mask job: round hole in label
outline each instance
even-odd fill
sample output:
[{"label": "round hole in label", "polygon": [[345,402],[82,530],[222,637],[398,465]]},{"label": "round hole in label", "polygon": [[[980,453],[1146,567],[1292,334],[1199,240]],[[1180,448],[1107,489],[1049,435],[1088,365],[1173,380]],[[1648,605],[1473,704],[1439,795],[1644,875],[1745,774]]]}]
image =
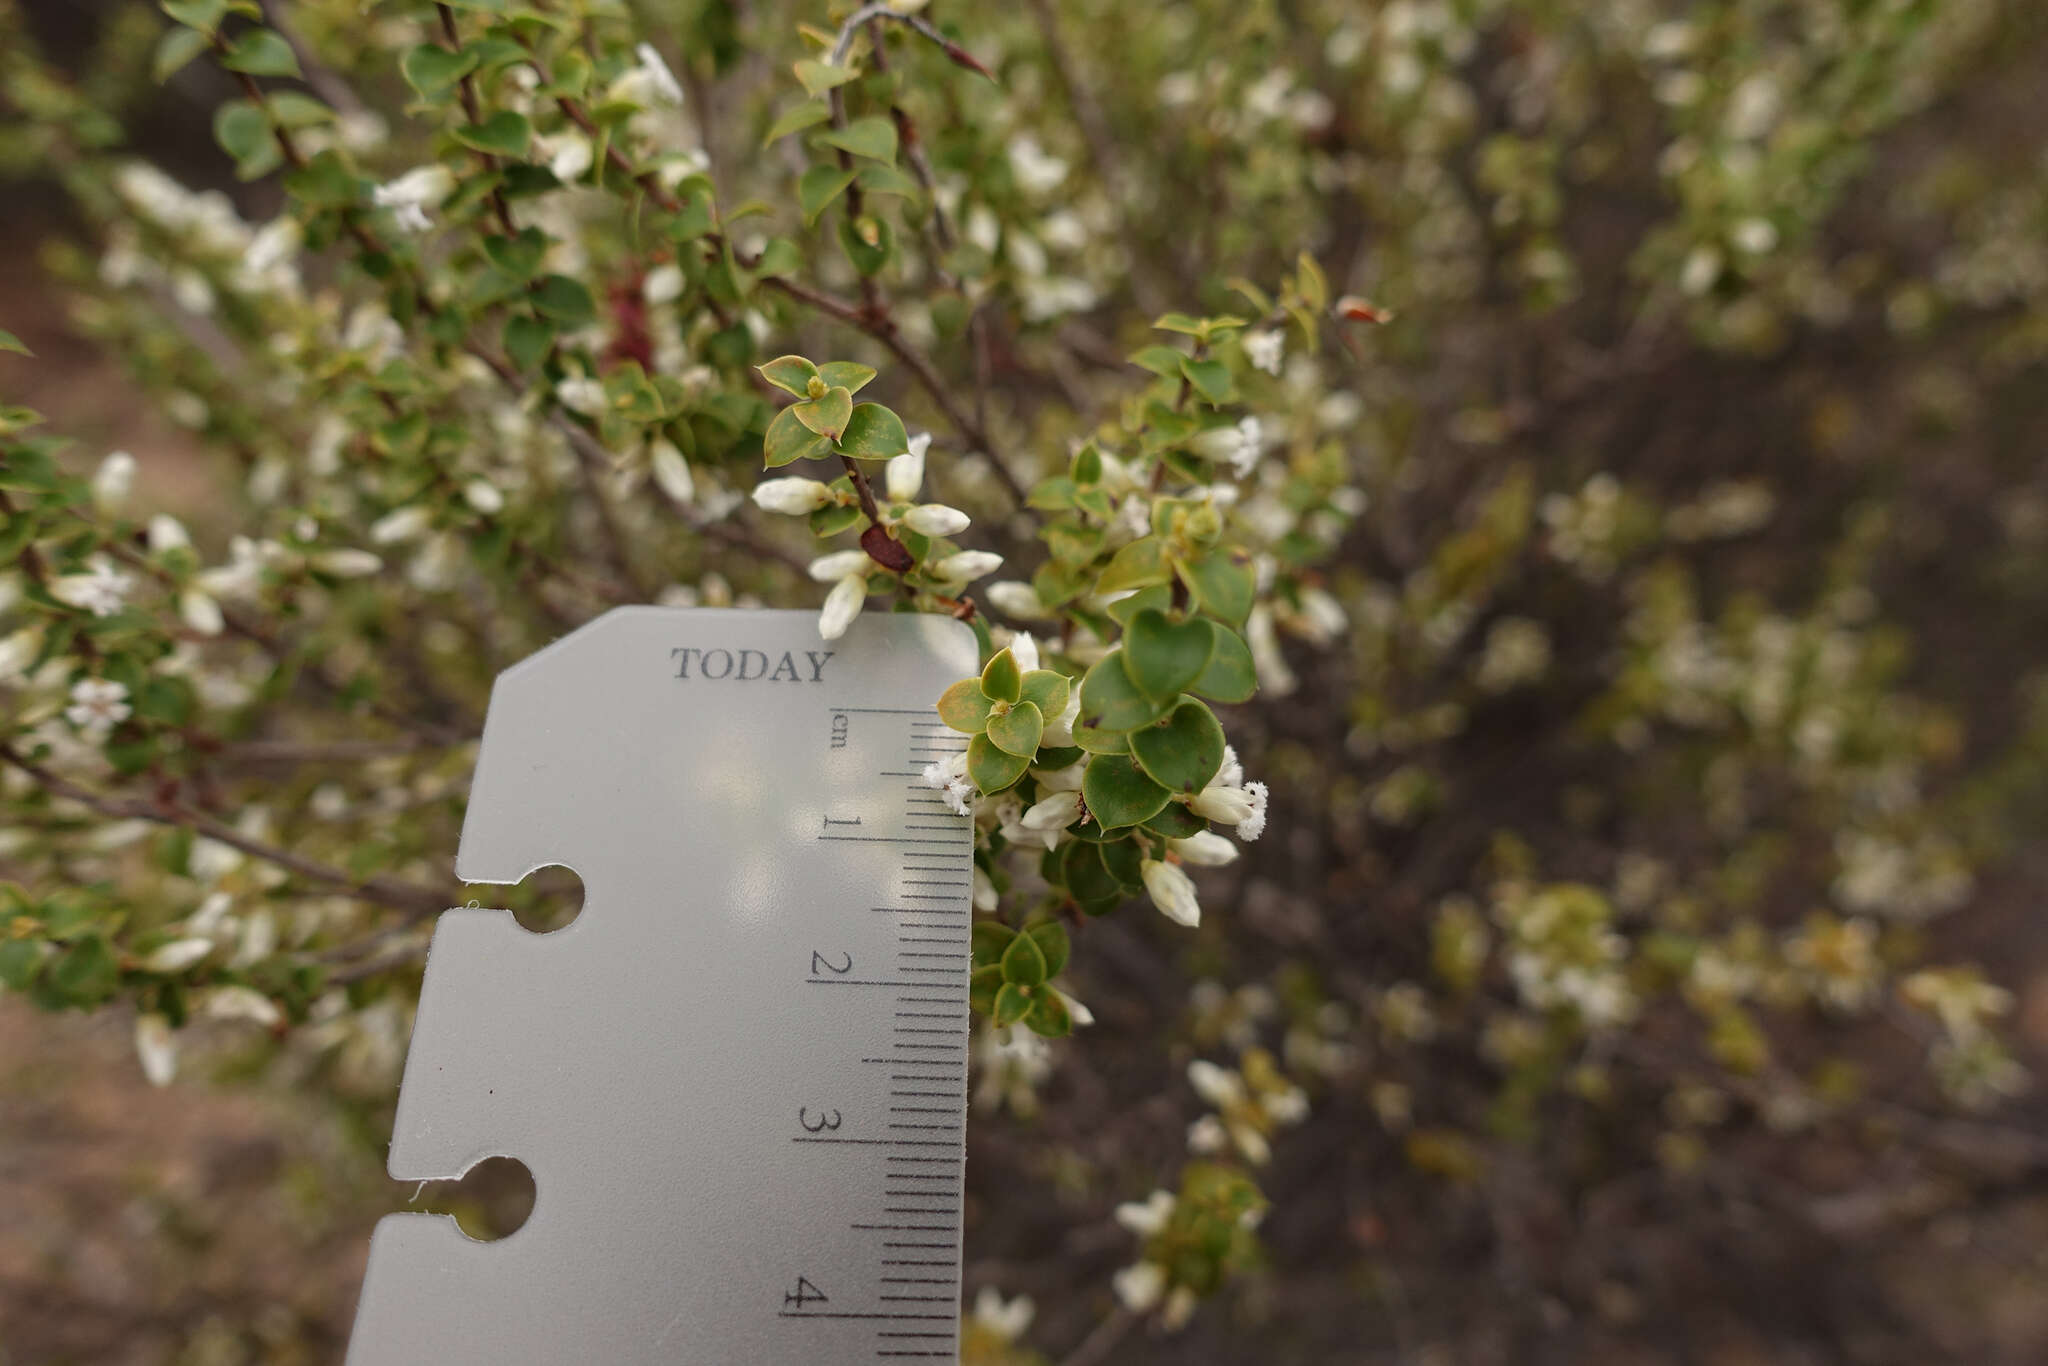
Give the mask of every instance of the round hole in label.
[{"label": "round hole in label", "polygon": [[490,1156],[473,1165],[460,1179],[421,1182],[405,1205],[408,1211],[451,1215],[464,1235],[476,1241],[492,1242],[516,1233],[531,1215],[537,1194],[535,1181],[524,1163],[510,1156]]},{"label": "round hole in label", "polygon": [[565,865],[553,864],[536,869],[520,882],[502,892],[500,904],[510,909],[519,925],[532,933],[547,934],[564,928],[575,921],[584,905],[584,890],[581,877]]}]

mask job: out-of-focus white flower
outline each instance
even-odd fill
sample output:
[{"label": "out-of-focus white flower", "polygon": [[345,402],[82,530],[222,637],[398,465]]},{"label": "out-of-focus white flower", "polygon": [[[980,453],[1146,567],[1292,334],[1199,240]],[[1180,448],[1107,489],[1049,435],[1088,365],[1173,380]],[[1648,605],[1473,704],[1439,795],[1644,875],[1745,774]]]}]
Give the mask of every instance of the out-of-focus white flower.
[{"label": "out-of-focus white flower", "polygon": [[555,389],[555,397],[564,407],[587,416],[601,416],[609,406],[603,382],[587,376],[575,376],[559,381]]},{"label": "out-of-focus white flower", "polygon": [[1118,1205],[1114,1213],[1115,1220],[1125,1228],[1142,1237],[1154,1237],[1166,1227],[1177,1205],[1177,1198],[1173,1193],[1160,1189],[1153,1191],[1144,1202],[1126,1202]]},{"label": "out-of-focus white flower", "polygon": [[433,226],[426,210],[437,208],[455,188],[454,174],[446,167],[437,163],[417,168],[374,189],[373,200],[378,206],[392,210],[400,227],[410,232],[425,232]]},{"label": "out-of-focus white flower", "polygon": [[1145,1261],[1119,1270],[1113,1277],[1113,1290],[1124,1307],[1134,1313],[1147,1313],[1159,1304],[1166,1291],[1167,1279],[1164,1269],[1155,1263]]},{"label": "out-of-focus white flower", "polygon": [[896,502],[908,502],[916,497],[923,483],[926,457],[933,438],[928,431],[910,437],[906,453],[889,458],[885,466],[885,485],[889,499]]},{"label": "out-of-focus white flower", "polygon": [[1006,1303],[994,1287],[983,1287],[976,1298],[973,1313],[974,1321],[992,1336],[1005,1343],[1015,1342],[1026,1332],[1034,1316],[1035,1308],[1030,1296],[1021,1295]]},{"label": "out-of-focus white flower", "polygon": [[143,967],[148,971],[166,974],[176,973],[198,962],[212,952],[215,946],[212,940],[202,937],[190,937],[172,941],[157,948],[144,958]]},{"label": "out-of-focus white flower", "polygon": [[650,306],[661,306],[672,302],[679,298],[684,288],[684,277],[679,267],[672,263],[664,263],[649,271],[642,282],[642,296]]},{"label": "out-of-focus white flower", "polygon": [[1271,375],[1278,376],[1281,372],[1285,349],[1285,335],[1280,329],[1267,329],[1247,335],[1242,343],[1246,357],[1254,367]]},{"label": "out-of-focus white flower", "polygon": [[379,545],[392,545],[415,539],[428,530],[431,524],[431,510],[423,504],[413,504],[390,511],[372,524],[368,532],[371,543]]},{"label": "out-of-focus white flower", "polygon": [[797,476],[787,476],[763,481],[754,488],[752,496],[755,504],[763,510],[793,516],[804,516],[835,501],[835,493],[825,483]]},{"label": "out-of-focus white flower", "polygon": [[134,1034],[136,1052],[144,1074],[152,1086],[165,1087],[175,1078],[177,1061],[176,1042],[167,1017],[160,1013],[146,1013],[137,1018]]},{"label": "out-of-focus white flower", "polygon": [[964,530],[971,524],[971,520],[964,512],[943,504],[930,503],[915,506],[906,511],[901,520],[911,530],[930,537],[950,537]]},{"label": "out-of-focus white flower", "polygon": [[377,573],[382,567],[382,559],[370,552],[350,547],[322,552],[309,558],[309,563],[319,570],[341,578],[365,577]]},{"label": "out-of-focus white flower", "polygon": [[18,681],[27,669],[40,655],[43,644],[43,633],[40,627],[24,626],[0,639],[0,683]]},{"label": "out-of-focus white flower", "polygon": [[65,712],[66,718],[95,742],[103,740],[114,727],[131,715],[131,709],[127,703],[128,689],[122,683],[106,679],[86,678],[78,681],[70,691],[70,703]]},{"label": "out-of-focus white flower", "polygon": [[688,463],[678,447],[665,438],[656,438],[649,447],[649,466],[654,482],[672,501],[682,506],[689,506],[695,498],[695,482]]},{"label": "out-of-focus white flower", "polygon": [[862,610],[867,594],[867,581],[864,573],[854,573],[840,580],[829,593],[820,614],[819,631],[822,638],[832,640],[840,638]]},{"label": "out-of-focus white flower", "polygon": [[1256,416],[1247,415],[1232,426],[1217,428],[1203,433],[1191,443],[1199,453],[1212,460],[1228,463],[1237,478],[1245,478],[1257,464],[1264,450],[1265,436],[1263,425]]},{"label": "out-of-focus white flower", "polygon": [[981,592],[989,604],[1008,616],[1024,619],[1042,619],[1050,616],[1033,587],[1027,583],[1005,580],[986,585]]},{"label": "out-of-focus white flower", "polygon": [[178,594],[179,613],[186,626],[199,635],[210,637],[220,635],[225,625],[224,615],[216,600],[202,589],[190,586]]},{"label": "out-of-focus white flower", "polygon": [[1010,165],[1020,187],[1029,194],[1043,195],[1058,187],[1068,175],[1068,162],[1046,153],[1034,137],[1028,134],[1020,134],[1011,140],[1007,149]]},{"label": "out-of-focus white flower", "polygon": [[659,99],[672,105],[680,106],[684,101],[684,91],[669,67],[656,48],[650,43],[643,41],[636,46],[635,51],[639,71],[645,73],[649,87]]},{"label": "out-of-focus white flower", "polygon": [[166,514],[159,513],[152,516],[146,526],[146,537],[149,550],[154,554],[190,546],[189,534],[177,519]]},{"label": "out-of-focus white flower", "polygon": [[1179,867],[1159,860],[1148,859],[1141,864],[1141,874],[1144,886],[1157,907],[1171,919],[1185,926],[1194,927],[1200,923],[1200,907],[1193,881]]},{"label": "out-of-focus white flower", "polygon": [[493,516],[502,511],[505,503],[503,493],[488,479],[478,477],[468,480],[463,487],[463,497],[473,510],[486,516]]},{"label": "out-of-focus white flower", "polygon": [[91,491],[95,507],[104,514],[116,517],[126,510],[132,492],[137,466],[136,458],[128,451],[115,451],[108,454],[99,465],[92,480]]},{"label": "out-of-focus white flower", "polygon": [[595,158],[591,142],[579,130],[565,129],[558,133],[537,138],[536,145],[539,156],[546,159],[551,173],[564,184],[570,184],[580,179],[590,168]]},{"label": "out-of-focus white flower", "polygon": [[246,1020],[265,1027],[273,1027],[283,1021],[282,1011],[270,998],[251,988],[239,986],[222,986],[207,993],[204,1010],[210,1018],[225,1020]]}]

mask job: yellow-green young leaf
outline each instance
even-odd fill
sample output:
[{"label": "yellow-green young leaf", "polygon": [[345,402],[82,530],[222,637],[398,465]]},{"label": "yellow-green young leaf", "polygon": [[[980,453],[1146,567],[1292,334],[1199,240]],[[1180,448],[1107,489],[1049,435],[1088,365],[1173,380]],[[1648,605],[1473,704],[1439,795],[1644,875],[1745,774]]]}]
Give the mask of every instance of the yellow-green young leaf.
[{"label": "yellow-green young leaf", "polygon": [[836,440],[842,433],[851,415],[853,406],[850,393],[843,387],[830,388],[822,397],[793,404],[790,409],[804,426],[821,436]]},{"label": "yellow-green young leaf", "polygon": [[1137,613],[1128,625],[1121,654],[1125,673],[1137,690],[1160,704],[1168,703],[1195,682],[1206,666],[1214,648],[1214,638],[1207,624],[1197,618],[1176,622],[1155,608]]},{"label": "yellow-green young leaf", "polygon": [[900,418],[889,408],[873,402],[856,405],[839,440],[839,451],[855,459],[880,460],[906,453],[909,447],[908,434]]},{"label": "yellow-green young leaf", "polygon": [[997,747],[984,734],[973,737],[968,749],[968,775],[978,789],[986,795],[1005,790],[1016,783],[1029,765],[1028,757],[1008,754]]},{"label": "yellow-green young leaf", "polygon": [[799,203],[806,226],[814,225],[819,216],[841,195],[854,178],[855,171],[830,165],[820,165],[808,168],[799,179],[798,190]]},{"label": "yellow-green young leaf", "polygon": [[33,352],[12,333],[0,328],[0,352],[9,352],[26,356],[33,356]]},{"label": "yellow-green young leaf", "polygon": [[1187,691],[1224,703],[1240,703],[1248,700],[1256,693],[1257,682],[1255,665],[1247,645],[1235,631],[1216,622],[1209,622],[1214,639],[1214,650],[1201,675]]},{"label": "yellow-green young leaf", "polygon": [[814,99],[805,101],[786,110],[775,120],[764,139],[764,146],[791,134],[827,121],[830,116],[829,107],[824,100]]},{"label": "yellow-green young leaf", "polygon": [[1064,712],[1070,696],[1071,684],[1065,676],[1053,670],[1038,669],[1025,672],[1022,677],[1020,696],[1023,701],[1033,703],[1045,718],[1057,718]]},{"label": "yellow-green young leaf", "polygon": [[1234,626],[1241,625],[1249,615],[1255,594],[1256,578],[1249,552],[1235,547],[1215,551],[1179,566],[1180,576],[1205,612]]},{"label": "yellow-green young leaf", "polygon": [[1046,989],[1038,992],[1031,1008],[1024,1018],[1024,1024],[1039,1036],[1059,1038],[1071,1034],[1073,1027],[1072,1015],[1063,998],[1054,990]]},{"label": "yellow-green young leaf", "polygon": [[1130,733],[1131,754],[1150,777],[1163,786],[1184,796],[1201,792],[1221,767],[1225,751],[1225,737],[1220,724],[1205,704],[1190,697],[1159,721]]},{"label": "yellow-green young leaf", "polygon": [[897,131],[892,119],[877,115],[852,120],[845,127],[827,131],[816,138],[819,143],[860,156],[883,162],[893,162],[897,149]]},{"label": "yellow-green young leaf", "polygon": [[1235,395],[1234,385],[1227,365],[1219,361],[1184,358],[1180,364],[1181,373],[1200,396],[1212,404],[1219,404],[1230,401]]},{"label": "yellow-green young leaf", "polygon": [[828,386],[844,387],[851,393],[857,393],[877,375],[876,369],[857,362],[843,361],[832,361],[819,366],[817,372]]},{"label": "yellow-green young leaf", "polygon": [[1043,726],[1042,714],[1033,703],[1025,701],[1016,703],[1006,712],[990,716],[986,730],[988,739],[1004,752],[1029,759],[1036,753]]},{"label": "yellow-green young leaf", "polygon": [[1162,378],[1180,378],[1180,363],[1187,358],[1184,353],[1172,347],[1156,344],[1144,348],[1128,357],[1129,362]]},{"label": "yellow-green young leaf", "polygon": [[1010,927],[994,920],[983,920],[975,923],[971,931],[971,959],[977,969],[998,964],[1016,934]]},{"label": "yellow-green young leaf", "polygon": [[208,42],[205,34],[196,29],[180,27],[167,30],[156,46],[152,62],[152,75],[158,83],[163,83],[207,48]]},{"label": "yellow-green young leaf", "polygon": [[1128,544],[1118,551],[1105,568],[1096,586],[1096,593],[1107,594],[1141,588],[1168,581],[1173,573],[1166,561],[1164,543],[1155,537],[1147,537]]},{"label": "yellow-green young leaf", "polygon": [[1034,1003],[1029,989],[1012,982],[1006,982],[998,989],[993,1006],[993,1021],[999,1027],[1011,1025],[1024,1018]]},{"label": "yellow-green young leaf", "polygon": [[1118,744],[1104,751],[1094,748],[1095,731],[1119,735],[1155,721],[1165,711],[1165,704],[1153,700],[1137,689],[1128,676],[1120,650],[1110,653],[1089,669],[1081,684],[1081,705],[1075,729],[1076,743],[1094,752],[1120,752],[1125,746]]},{"label": "yellow-green young leaf", "polygon": [[1305,249],[1298,255],[1297,289],[1310,309],[1320,312],[1328,306],[1328,288],[1326,278],[1320,266]]},{"label": "yellow-green young leaf", "polygon": [[961,680],[947,689],[937,703],[937,711],[942,722],[953,730],[972,735],[981,733],[987,729],[992,702],[982,691],[978,679],[971,678]]},{"label": "yellow-green young leaf", "polygon": [[295,77],[301,74],[298,62],[289,44],[277,33],[268,29],[258,28],[247,31],[238,37],[221,60],[221,65],[228,69],[256,76]]},{"label": "yellow-green young leaf", "polygon": [[1035,939],[1026,933],[1014,936],[1002,957],[1001,964],[1005,980],[1022,986],[1035,987],[1043,983],[1048,975],[1047,962]]},{"label": "yellow-green young leaf", "polygon": [[1007,647],[990,658],[980,677],[981,691],[992,700],[1015,703],[1021,695],[1022,674],[1011,650]]},{"label": "yellow-green young leaf", "polygon": [[793,355],[784,355],[757,367],[758,372],[770,383],[800,398],[809,398],[808,387],[810,379],[820,376],[820,371],[805,358]]},{"label": "yellow-green young leaf", "polygon": [[455,129],[455,136],[458,141],[475,150],[512,158],[524,158],[533,136],[531,125],[524,116],[509,110],[501,110],[480,124],[460,126]]},{"label": "yellow-green young leaf", "polygon": [[816,97],[857,78],[860,74],[857,68],[835,65],[817,60],[808,59],[796,62],[793,71],[810,96]]},{"label": "yellow-green young leaf", "polygon": [[408,84],[422,97],[430,98],[450,91],[462,77],[476,69],[480,55],[473,49],[453,51],[432,42],[410,48],[400,60],[401,71]]},{"label": "yellow-green young leaf", "polygon": [[1169,312],[1156,319],[1152,325],[1155,329],[1169,331],[1189,335],[1200,335],[1206,326],[1202,320],[1180,312]]},{"label": "yellow-green young leaf", "polygon": [[1050,980],[1061,973],[1069,958],[1070,950],[1069,938],[1065,927],[1056,921],[1044,920],[1027,926],[1023,933],[1035,941],[1046,962],[1046,979]]},{"label": "yellow-green young leaf", "polygon": [[869,194],[887,195],[922,200],[923,188],[912,176],[893,165],[876,162],[865,165],[859,169],[857,180],[862,190]]},{"label": "yellow-green young leaf", "polygon": [[1169,790],[1153,781],[1129,755],[1100,755],[1090,760],[1083,779],[1083,797],[1090,815],[1105,831],[1134,826],[1156,814],[1170,800]]},{"label": "yellow-green young leaf", "polygon": [[831,442],[809,430],[798,418],[793,407],[782,409],[770,423],[764,437],[764,462],[767,468],[778,468],[801,458],[818,459],[831,452]]}]

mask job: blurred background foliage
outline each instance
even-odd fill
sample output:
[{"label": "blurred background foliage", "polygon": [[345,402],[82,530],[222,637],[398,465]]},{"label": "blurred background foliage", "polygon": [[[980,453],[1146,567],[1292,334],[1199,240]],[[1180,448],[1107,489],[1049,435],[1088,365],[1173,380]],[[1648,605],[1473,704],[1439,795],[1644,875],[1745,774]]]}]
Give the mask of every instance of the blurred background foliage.
[{"label": "blurred background foliage", "polygon": [[[66,714],[91,745],[6,772],[9,985],[0,1002],[0,1362],[336,1361],[372,1219],[402,1202],[380,1170],[417,977],[419,908],[447,883],[477,719],[494,670],[618,599],[815,604],[795,540],[736,511],[760,453],[699,423],[681,485],[653,442],[593,422],[611,462],[593,470],[549,434],[585,376],[617,407],[625,358],[704,399],[779,351],[871,360],[892,403],[959,456],[932,474],[1029,577],[1028,527],[1007,515],[993,448],[1028,485],[1118,420],[1161,312],[1275,320],[1235,361],[1250,418],[1239,511],[1269,547],[1270,594],[1249,628],[1263,696],[1228,717],[1243,763],[1271,786],[1270,832],[1230,866],[1202,871],[1198,932],[1127,912],[1078,925],[1068,982],[1096,1019],[1072,1038],[978,1037],[968,1228],[969,1359],[982,1362],[2036,1361],[2048,1354],[2048,1133],[2029,1079],[2048,1044],[2042,819],[2048,779],[2048,14],[2026,0],[1272,0],[1144,6],[1081,0],[919,10],[996,76],[985,82],[900,33],[883,49],[928,167],[864,243],[804,222],[802,136],[768,137],[808,96],[791,72],[850,12],[783,0],[557,3],[622,106],[606,129],[684,200],[704,176],[763,279],[776,241],[824,288],[888,293],[901,334],[936,358],[941,387],[917,388],[872,334],[752,280],[655,282],[640,197],[552,124],[527,159],[582,187],[519,200],[588,298],[563,305],[550,410],[452,354],[430,317],[470,265],[419,248],[425,315],[318,195],[221,113],[248,90],[148,4],[0,2],[0,166],[9,205],[0,323],[37,356],[0,355],[0,398],[47,412],[106,519],[130,500],[177,516],[132,543],[173,670],[140,665],[122,700],[77,694],[8,659],[9,736]],[[268,88],[301,93],[302,140],[382,181],[381,211],[462,212],[406,173],[474,155],[398,57],[437,32],[437,5],[277,0],[227,30],[284,34],[288,53],[248,52]],[[393,358],[461,415],[440,444],[365,420]],[[483,1230],[520,1219],[519,1181],[485,1172],[442,1200]],[[439,481],[432,526],[394,523],[390,466],[357,473],[364,453]],[[335,893],[245,843],[390,881],[382,903]],[[573,911],[574,891],[530,883],[514,894],[530,924]],[[81,773],[131,807],[59,801]],[[216,751],[174,743],[198,714],[225,738]],[[1000,622],[1031,626],[1028,598],[990,592]]]}]

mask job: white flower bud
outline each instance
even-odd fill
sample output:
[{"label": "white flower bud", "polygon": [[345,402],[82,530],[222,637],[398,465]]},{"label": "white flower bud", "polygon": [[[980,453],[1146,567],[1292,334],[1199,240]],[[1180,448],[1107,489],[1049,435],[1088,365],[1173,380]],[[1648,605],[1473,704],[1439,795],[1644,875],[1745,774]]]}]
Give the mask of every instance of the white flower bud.
[{"label": "white flower bud", "polygon": [[203,636],[215,636],[220,634],[225,625],[223,613],[215,599],[199,588],[188,588],[179,593],[178,605],[181,618],[190,629]]},{"label": "white flower bud", "polygon": [[885,466],[885,484],[889,499],[896,502],[908,502],[916,497],[923,483],[926,455],[932,439],[929,433],[921,433],[910,440],[907,452],[891,458]]},{"label": "white flower bud", "polygon": [[385,545],[396,544],[416,538],[427,530],[431,523],[431,512],[425,505],[413,504],[389,512],[372,524],[368,534],[372,544]]},{"label": "white flower bud", "polygon": [[642,283],[642,295],[647,304],[658,307],[675,301],[682,293],[685,281],[681,269],[672,263],[665,263],[648,272]]},{"label": "white flower bud", "polygon": [[689,506],[695,499],[694,479],[685,457],[673,443],[665,439],[656,439],[650,446],[650,470],[655,483],[672,501],[682,506]]},{"label": "white flower bud", "polygon": [[43,633],[39,627],[25,626],[0,639],[0,682],[14,682],[40,654],[43,642]]},{"label": "white flower bud", "polygon": [[1189,803],[1190,809],[1197,815],[1219,824],[1236,825],[1251,816],[1253,808],[1251,794],[1242,787],[1213,785],[1206,788]]},{"label": "white flower bud", "polygon": [[1004,557],[989,551],[967,550],[944,557],[929,566],[938,577],[951,583],[964,584],[985,576],[999,568]]},{"label": "white flower bud", "polygon": [[1235,861],[1239,854],[1238,847],[1226,838],[1211,831],[1202,831],[1188,837],[1168,840],[1168,847],[1187,864],[1198,866],[1223,866]]},{"label": "white flower bud", "polygon": [[167,974],[179,972],[206,957],[214,948],[212,941],[206,938],[184,938],[162,945],[144,958],[143,967],[148,971]]},{"label": "white flower bud", "polygon": [[382,560],[370,552],[358,549],[341,549],[325,552],[311,557],[310,562],[314,567],[334,576],[346,578],[363,577],[377,573],[382,567]]},{"label": "white flower bud", "polygon": [[225,1020],[247,1020],[265,1027],[270,1027],[282,1022],[282,1012],[270,998],[248,987],[226,986],[215,989],[208,994],[205,1010],[208,1017]]},{"label": "white flower bud", "polygon": [[1186,926],[1196,927],[1200,920],[1200,908],[1193,882],[1179,867],[1157,860],[1147,860],[1141,865],[1141,875],[1145,888],[1157,907],[1171,919]]},{"label": "white flower bud", "polygon": [[135,457],[127,451],[116,451],[107,455],[99,466],[91,482],[92,498],[97,509],[104,514],[117,515],[126,509],[132,490],[137,467]]},{"label": "white flower bud", "polygon": [[189,546],[189,537],[181,523],[177,519],[166,514],[159,513],[151,517],[147,525],[147,540],[150,551],[156,553]]},{"label": "white flower bud", "polygon": [[988,584],[982,591],[982,595],[990,605],[1007,616],[1025,619],[1042,619],[1049,615],[1032,586],[1027,583],[1006,580]]},{"label": "white flower bud", "polygon": [[176,1043],[167,1017],[159,1013],[150,1013],[137,1017],[134,1034],[136,1051],[145,1076],[153,1086],[166,1087],[175,1077],[177,1056]]},{"label": "white flower bud", "polygon": [[796,476],[788,476],[764,481],[753,489],[753,500],[762,510],[793,516],[804,516],[833,502],[836,496],[828,486],[818,481]]},{"label": "white flower bud", "polygon": [[1172,1193],[1164,1190],[1156,1190],[1143,1202],[1126,1202],[1118,1205],[1114,1212],[1116,1222],[1133,1233],[1148,1238],[1161,1232],[1167,1225],[1177,1205],[1177,1199]]},{"label": "white flower bud", "polygon": [[1244,1083],[1236,1073],[1205,1060],[1196,1059],[1187,1065],[1187,1075],[1191,1086],[1206,1103],[1221,1108],[1240,1103],[1245,1097]]},{"label": "white flower bud", "polygon": [[955,535],[964,530],[971,524],[971,520],[965,513],[946,505],[933,503],[919,505],[908,510],[902,517],[903,524],[923,535],[934,537],[947,537]]},{"label": "white flower bud", "polygon": [[1146,1313],[1158,1304],[1165,1294],[1167,1281],[1164,1269],[1155,1263],[1144,1261],[1118,1271],[1113,1278],[1113,1288],[1120,1302],[1133,1313]]},{"label": "white flower bud", "polygon": [[488,480],[479,477],[470,480],[464,485],[463,492],[465,500],[476,511],[486,516],[492,516],[503,510],[504,500],[502,492]]},{"label": "white flower bud", "polygon": [[822,638],[832,640],[840,638],[863,608],[867,594],[865,574],[854,574],[841,579],[828,595],[820,616],[819,631]]},{"label": "white flower bud", "polygon": [[1080,795],[1073,791],[1055,791],[1024,812],[1020,822],[1025,828],[1038,831],[1063,829],[1072,823],[1079,813]]}]

